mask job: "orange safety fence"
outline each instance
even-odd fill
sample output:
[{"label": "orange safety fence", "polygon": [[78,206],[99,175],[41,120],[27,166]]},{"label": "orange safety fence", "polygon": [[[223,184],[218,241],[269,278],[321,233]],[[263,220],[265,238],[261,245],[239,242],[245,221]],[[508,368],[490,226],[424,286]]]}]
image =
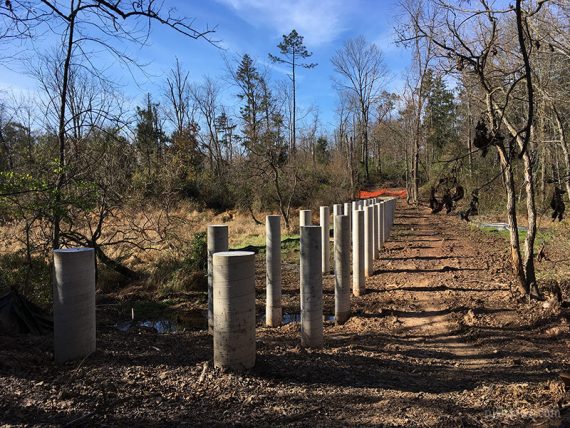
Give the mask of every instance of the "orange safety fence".
[{"label": "orange safety fence", "polygon": [[400,188],[381,188],[374,190],[370,191],[364,190],[359,191],[359,199],[365,199],[384,196],[399,197],[397,198],[406,199],[407,197],[407,190]]}]

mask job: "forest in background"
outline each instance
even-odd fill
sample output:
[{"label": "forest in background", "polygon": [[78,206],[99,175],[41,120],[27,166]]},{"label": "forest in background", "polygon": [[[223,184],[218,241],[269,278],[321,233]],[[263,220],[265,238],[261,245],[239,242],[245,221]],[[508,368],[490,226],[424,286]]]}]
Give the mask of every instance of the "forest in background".
[{"label": "forest in background", "polygon": [[[127,56],[116,46],[144,44],[152,22],[166,26],[197,43],[212,43],[212,55],[219,55],[214,30],[196,30],[190,21],[149,1],[128,4],[90,1],[57,2],[5,1],[0,7],[4,29],[0,42],[33,45],[43,31],[53,31],[62,41],[28,65],[41,90],[33,99],[0,92],[0,218],[5,238],[0,260],[0,285],[27,290],[31,297],[48,295],[50,250],[64,246],[94,246],[101,266],[131,282],[150,274],[132,262],[146,253],[163,254],[153,262],[184,276],[203,269],[204,235],[192,227],[192,217],[219,214],[222,221],[238,217],[253,224],[266,212],[280,213],[292,234],[295,230],[297,208],[316,207],[354,198],[359,189],[371,186],[407,187],[409,204],[427,200],[432,188],[438,202],[460,185],[466,194],[453,212],[465,212],[475,195],[480,213],[502,212],[510,227],[512,263],[521,292],[539,294],[534,269],[536,238],[540,222],[550,221],[552,202],[569,201],[570,173],[568,106],[570,47],[570,7],[566,1],[516,1],[508,6],[486,2],[409,1],[399,5],[405,16],[396,29],[394,41],[412,53],[412,65],[406,78],[406,89],[398,94],[387,91],[390,74],[379,47],[360,36],[343,43],[331,59],[335,72],[330,89],[338,94],[335,127],[324,127],[315,108],[298,108],[295,95],[304,88],[295,79],[296,73],[320,73],[304,43],[303,36],[292,30],[267,56],[290,70],[290,77],[282,80],[246,53],[238,57],[226,57],[224,70],[195,82],[183,56],[175,61],[170,72],[157,83],[157,94],[142,94],[136,107],[102,69],[89,60],[89,51],[102,49],[128,67],[139,67],[139,59]],[[516,230],[519,224],[529,227],[523,238]],[[171,263],[163,263],[166,252]]]}]

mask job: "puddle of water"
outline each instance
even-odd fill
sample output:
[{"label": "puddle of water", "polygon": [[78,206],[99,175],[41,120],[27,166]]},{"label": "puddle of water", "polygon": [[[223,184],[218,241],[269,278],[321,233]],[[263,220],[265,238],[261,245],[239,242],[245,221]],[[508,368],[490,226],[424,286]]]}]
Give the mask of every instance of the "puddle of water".
[{"label": "puddle of water", "polygon": [[[301,320],[301,314],[299,313],[284,313],[282,316],[282,323],[283,325],[293,323],[299,323]],[[324,321],[329,322],[333,322],[336,320],[335,319],[334,315],[324,315]],[[264,325],[266,317],[265,314],[261,314],[259,317],[260,322]]]},{"label": "puddle of water", "polygon": [[147,330],[155,332],[159,334],[171,333],[179,330],[178,325],[170,320],[152,320],[134,321],[131,320],[122,322],[116,324],[116,328],[120,331],[124,332],[128,332],[138,330]]},{"label": "puddle of water", "polygon": [[163,334],[176,332],[194,330],[203,330],[207,329],[207,314],[205,311],[195,312],[184,312],[177,315],[176,320],[169,319],[147,320],[138,320],[140,321],[131,320],[120,322],[115,325],[115,328],[120,331],[129,332],[140,330],[146,330],[160,334]]},{"label": "puddle of water", "polygon": [[[498,231],[504,230],[508,230],[510,229],[508,224],[506,223],[483,223],[479,224],[480,229],[481,227],[490,228],[494,229]],[[519,226],[518,225],[518,230],[521,231],[527,231],[528,229],[527,227]]]},{"label": "puddle of water", "polygon": [[[159,334],[171,333],[192,330],[202,330],[207,329],[207,320],[206,315],[202,316],[185,316],[179,315],[175,321],[169,319],[147,320],[142,320],[138,321],[130,320],[117,323],[114,327],[118,330],[126,333],[131,332],[135,332],[139,330],[145,330]],[[301,313],[284,313],[282,319],[282,325],[301,322]],[[334,315],[327,314],[323,316],[325,322],[335,322]],[[263,325],[265,322],[265,314],[259,315],[259,320]]]}]

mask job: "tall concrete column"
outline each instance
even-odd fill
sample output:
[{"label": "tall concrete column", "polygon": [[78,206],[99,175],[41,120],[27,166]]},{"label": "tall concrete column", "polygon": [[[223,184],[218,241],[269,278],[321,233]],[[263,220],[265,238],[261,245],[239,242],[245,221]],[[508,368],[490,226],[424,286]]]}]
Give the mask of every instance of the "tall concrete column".
[{"label": "tall concrete column", "polygon": [[312,214],[311,210],[299,210],[300,227],[305,226],[311,225],[312,223]]},{"label": "tall concrete column", "polygon": [[323,311],[322,288],[322,268],[321,264],[322,254],[321,226],[302,226],[300,236],[300,270],[301,308],[301,345],[304,347],[319,348],[323,346]]},{"label": "tall concrete column", "polygon": [[387,236],[390,237],[391,235],[394,217],[395,205],[395,198],[391,198],[387,200],[387,209],[388,219],[387,224],[388,232]]},{"label": "tall concrete column", "polygon": [[213,296],[213,278],[214,274],[213,265],[213,253],[228,251],[228,225],[209,225],[207,229],[207,243],[208,265],[208,329],[209,333],[213,332],[214,325],[213,312],[214,305]]},{"label": "tall concrete column", "polygon": [[266,218],[266,325],[272,327],[281,325],[282,318],[281,291],[281,234],[280,221],[281,217],[278,215],[268,215]]},{"label": "tall concrete column", "polygon": [[350,228],[349,217],[345,215],[334,216],[335,229],[336,233],[334,243],[334,261],[335,283],[335,317],[336,323],[340,325],[345,323],[350,318]]},{"label": "tall concrete column", "polygon": [[379,223],[379,205],[375,203],[372,205],[373,209],[373,260],[377,260],[379,256],[379,235],[378,231],[380,226]]},{"label": "tall concrete column", "polygon": [[378,225],[379,223],[378,232],[378,244],[379,251],[383,249],[385,239],[384,238],[384,230],[385,226],[384,221],[385,223],[384,217],[385,205],[383,202],[379,202],[381,203],[378,203],[379,210],[378,217]]},{"label": "tall concrete column", "polygon": [[365,265],[364,258],[365,260],[364,243],[365,238],[364,235],[364,211],[358,210],[353,212],[352,235],[352,253],[353,257],[352,264],[352,271],[353,295],[358,296],[365,294],[365,282],[364,269]]},{"label": "tall concrete column", "polygon": [[255,330],[256,326],[255,315],[255,253],[246,251],[217,252],[213,255],[214,283],[214,365],[220,368],[238,371],[252,368],[255,363],[256,353]]},{"label": "tall concrete column", "polygon": [[398,198],[392,198],[392,214],[390,217],[390,235],[392,232],[393,227],[394,229],[394,219],[396,216],[396,205],[398,202]]},{"label": "tall concrete column", "polygon": [[320,225],[321,229],[322,249],[322,262],[321,262],[323,274],[330,274],[330,208],[327,206],[320,206]]},{"label": "tall concrete column", "polygon": [[352,208],[351,212],[353,213],[359,209],[358,201],[352,201],[351,204]]},{"label": "tall concrete column", "polygon": [[54,264],[53,304],[54,344],[54,356],[57,363],[88,356],[96,350],[96,322],[95,299],[96,288],[95,273],[95,254],[93,248],[70,248],[70,249],[53,250]]},{"label": "tall concrete column", "polygon": [[389,234],[389,229],[388,225],[389,219],[389,203],[387,199],[384,199],[382,204],[383,208],[383,243],[384,243],[388,240]]},{"label": "tall concrete column", "polygon": [[374,210],[372,206],[367,206],[365,210],[365,224],[364,228],[365,232],[364,246],[365,248],[365,276],[368,277],[372,276],[373,272],[373,233],[374,235],[373,222]]}]

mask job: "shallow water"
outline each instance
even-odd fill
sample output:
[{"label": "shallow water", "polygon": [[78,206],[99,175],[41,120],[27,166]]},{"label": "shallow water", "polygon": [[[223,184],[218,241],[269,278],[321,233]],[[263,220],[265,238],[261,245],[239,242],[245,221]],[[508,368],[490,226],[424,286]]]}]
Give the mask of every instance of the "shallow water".
[{"label": "shallow water", "polygon": [[[480,229],[481,228],[485,227],[486,228],[490,228],[494,229],[498,231],[503,230],[508,230],[510,229],[508,224],[506,223],[483,223],[479,224]],[[527,231],[528,229],[529,228],[523,226],[519,226],[518,229],[520,231]]]},{"label": "shallow water", "polygon": [[[116,329],[123,332],[135,332],[139,330],[145,330],[159,334],[163,334],[193,330],[207,330],[207,317],[205,313],[204,315],[199,317],[195,316],[189,317],[180,315],[176,321],[169,319],[147,320],[129,320],[120,322],[115,325]],[[301,323],[301,313],[284,313],[282,317],[282,325],[293,323]],[[327,314],[323,316],[325,322],[335,322],[334,315]],[[258,323],[265,324],[265,314],[263,313],[257,317]]]},{"label": "shallow water", "polygon": [[[283,325],[293,323],[299,323],[301,320],[301,314],[299,313],[284,313],[282,316],[282,323]],[[332,322],[336,321],[334,315],[330,315],[326,314],[324,316],[324,321]],[[261,314],[258,318],[260,323],[264,324],[266,319],[266,318],[265,314]]]}]

